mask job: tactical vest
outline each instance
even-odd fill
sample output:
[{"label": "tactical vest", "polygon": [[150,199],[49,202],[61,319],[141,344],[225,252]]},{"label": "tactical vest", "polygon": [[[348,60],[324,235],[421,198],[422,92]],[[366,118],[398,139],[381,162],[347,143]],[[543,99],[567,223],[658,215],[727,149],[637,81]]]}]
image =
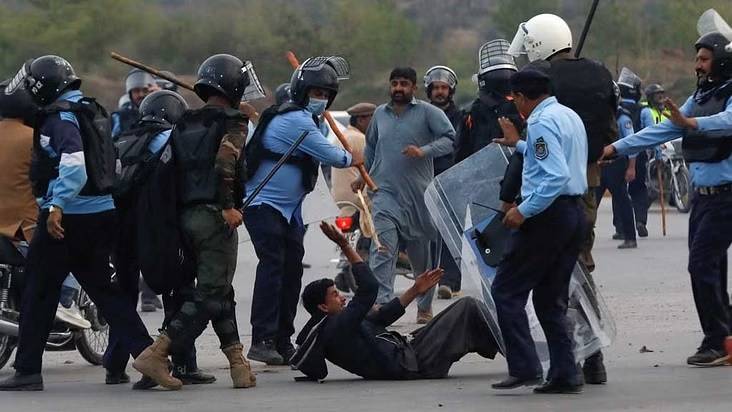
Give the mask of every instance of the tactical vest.
[{"label": "tactical vest", "polygon": [[[244,158],[246,163],[247,179],[251,179],[256,173],[263,160],[268,160],[276,162],[280,160],[283,154],[273,152],[265,148],[263,142],[263,137],[268,126],[275,117],[282,114],[294,111],[303,110],[303,108],[288,102],[280,106],[273,105],[265,110],[260,116],[259,122],[245,149],[246,156]],[[310,156],[307,155],[303,157],[292,155],[285,163],[297,166],[301,171],[303,187],[306,193],[312,192],[314,190],[318,175],[319,167],[319,162]],[[316,126],[319,123],[316,117],[312,116]]]},{"label": "tactical vest", "polygon": [[[716,163],[726,159],[732,154],[732,129],[728,129],[720,132],[714,132],[685,129],[682,144],[682,148],[684,159],[688,162]],[[714,115],[724,111],[732,93],[732,81],[718,89],[711,98],[707,100],[704,104],[700,104],[692,99],[688,117],[701,117]]]},{"label": "tactical vest", "polygon": [[615,115],[616,109],[616,101],[612,84],[613,79],[610,73],[601,63],[583,58],[577,58],[556,60],[551,62],[551,77],[553,93],[559,102],[576,112],[581,118],[585,128],[588,140],[588,163],[594,163],[600,156],[604,147],[617,139],[618,133]]},{"label": "tactical vest", "polygon": [[128,198],[141,184],[146,178],[159,159],[160,153],[153,153],[149,150],[149,146],[152,140],[160,133],[171,128],[155,123],[145,123],[134,128],[119,137],[115,143],[117,154],[121,165],[113,193],[116,200]]},{"label": "tactical vest", "polygon": [[120,135],[125,133],[134,128],[139,120],[140,115],[138,110],[134,108],[130,107],[126,107],[118,111],[114,112],[118,117],[119,127],[119,133],[115,137],[116,140]]},{"label": "tactical vest", "polygon": [[490,96],[484,100],[480,98],[476,99],[472,104],[469,112],[464,120],[460,138],[460,144],[468,147],[459,147],[456,156],[455,163],[459,162],[492,143],[493,139],[502,137],[503,133],[497,120],[500,116],[514,117],[518,118],[519,116],[514,104],[510,101],[502,98],[499,102],[495,96]]},{"label": "tactical vest", "polygon": [[180,203],[184,206],[199,204],[214,204],[218,202],[219,178],[215,168],[216,157],[222,140],[226,133],[226,121],[231,117],[240,116],[241,112],[230,109],[206,106],[200,109],[188,111],[182,117],[171,134],[170,140],[174,154],[178,188],[178,196]]},{"label": "tactical vest", "polygon": [[666,113],[660,111],[654,107],[649,106],[649,108],[651,112],[654,123],[654,124],[658,124],[660,123],[668,117]]},{"label": "tactical vest", "polygon": [[77,102],[63,101],[56,102],[42,109],[39,114],[38,125],[34,130],[34,148],[31,162],[30,175],[34,197],[42,197],[46,195],[50,181],[58,177],[60,156],[52,158],[42,147],[40,143],[42,127],[48,117],[63,112],[70,112],[74,114],[77,120],[82,141],[87,180],[79,195],[86,196],[99,196],[111,194],[116,180],[116,152],[111,136],[109,117],[105,109],[92,98],[84,97]]},{"label": "tactical vest", "polygon": [[641,112],[643,108],[639,103],[633,102],[621,101],[620,106],[624,113],[629,116],[633,124],[634,132],[638,132],[642,129]]}]

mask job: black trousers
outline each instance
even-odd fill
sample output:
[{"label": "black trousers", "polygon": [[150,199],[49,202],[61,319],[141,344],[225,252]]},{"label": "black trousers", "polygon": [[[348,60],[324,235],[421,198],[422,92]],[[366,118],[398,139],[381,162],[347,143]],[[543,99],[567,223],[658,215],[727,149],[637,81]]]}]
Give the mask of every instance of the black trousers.
[{"label": "black trousers", "polygon": [[584,232],[584,216],[578,199],[561,197],[541,213],[526,220],[519,229],[511,235],[509,251],[499,266],[492,287],[492,294],[496,307],[500,329],[505,343],[509,374],[518,378],[531,378],[541,375],[542,369],[531,334],[525,308],[529,294],[533,290],[533,303],[535,311],[546,337],[549,348],[551,365],[548,375],[549,379],[556,379],[571,383],[577,383],[577,372],[573,350],[573,341],[569,334],[566,316],[571,275],[577,259]]},{"label": "black trousers", "polygon": [[257,268],[253,296],[251,319],[252,329],[252,338],[255,343],[267,340],[274,340],[277,345],[287,344],[294,333],[294,324],[301,287],[303,271],[302,261],[304,254],[304,227],[295,221],[288,222],[279,211],[267,204],[247,208],[244,214],[244,220],[259,261]]},{"label": "black trousers", "polygon": [[[139,294],[140,274],[140,269],[136,253],[137,233],[135,229],[137,224],[136,216],[133,210],[129,208],[118,208],[119,222],[119,233],[117,243],[112,258],[116,272],[116,286],[127,304],[136,312]],[[122,343],[122,331],[117,328],[110,326],[108,345],[103,358],[103,366],[111,372],[116,373],[124,371],[129,359],[129,354]],[[172,361],[175,366],[185,366],[189,369],[197,369],[195,346],[191,345],[188,350],[181,354],[172,353]],[[162,297],[165,308],[166,318],[169,313],[177,312],[183,303],[175,294]]]},{"label": "black trousers", "polygon": [[628,163],[628,158],[620,159],[603,168],[601,179],[601,186],[596,189],[596,195],[598,208],[606,189],[610,191],[612,198],[613,221],[620,224],[615,226],[620,228],[619,232],[623,234],[625,240],[636,240],[636,233],[633,207],[631,203],[631,199],[628,193],[628,185],[625,179],[625,173]]},{"label": "black trousers", "polygon": [[423,327],[412,332],[414,338],[410,343],[415,353],[419,370],[417,378],[442,378],[446,377],[451,366],[465,355],[474,352],[486,358],[493,359],[499,350],[490,327],[488,309],[485,304],[470,297],[463,297],[442,311]]},{"label": "black trousers", "polygon": [[45,210],[39,214],[38,225],[31,243],[26,265],[27,282],[22,301],[18,347],[14,367],[20,374],[31,374],[40,373],[44,348],[54,321],[62,282],[69,273],[73,274],[111,327],[120,331],[119,344],[126,353],[135,357],[153,342],[146,328],[135,310],[121,293],[112,287],[109,270],[110,255],[113,249],[115,239],[117,220],[115,211],[81,215],[64,215],[62,222],[66,236],[61,240],[54,239],[48,234],[46,224],[49,212]]},{"label": "black trousers", "polygon": [[630,196],[636,222],[647,225],[648,211],[650,204],[646,179],[648,163],[648,156],[646,151],[641,151],[636,158],[636,179],[628,184],[628,193]]},{"label": "black trousers", "polygon": [[730,311],[730,301],[728,289],[727,251],[732,241],[732,192],[705,196],[696,194],[692,200],[692,206],[689,224],[689,259],[688,270],[690,274],[693,294],[704,337],[700,348],[724,349],[724,339],[732,332],[732,315]]}]

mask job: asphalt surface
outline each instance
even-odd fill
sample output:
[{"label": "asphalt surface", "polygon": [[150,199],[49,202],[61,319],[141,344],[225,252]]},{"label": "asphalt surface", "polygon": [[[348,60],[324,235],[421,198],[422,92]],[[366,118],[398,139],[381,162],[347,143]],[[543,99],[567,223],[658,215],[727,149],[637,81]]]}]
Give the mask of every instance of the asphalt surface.
[{"label": "asphalt surface", "polygon": [[[414,411],[437,410],[464,411],[605,411],[628,410],[671,411],[732,411],[732,367],[695,368],[685,365],[685,358],[693,353],[702,336],[692,299],[686,266],[688,254],[686,244],[688,216],[671,211],[667,217],[668,234],[661,237],[659,210],[651,210],[648,239],[639,239],[639,248],[634,250],[616,250],[617,241],[612,241],[610,202],[605,201],[600,211],[595,252],[597,267],[595,278],[615,318],[618,334],[615,343],[605,351],[609,377],[608,385],[586,386],[582,395],[536,395],[525,389],[506,393],[492,390],[489,385],[504,377],[506,366],[503,357],[490,361],[470,355],[454,365],[448,379],[400,382],[366,382],[330,364],[330,374],[324,383],[297,383],[292,379],[300,374],[285,367],[269,367],[253,361],[258,377],[258,387],[250,389],[231,390],[225,356],[219,351],[216,336],[209,327],[198,341],[199,365],[219,379],[212,385],[186,387],[176,393],[159,390],[133,392],[128,385],[104,386],[104,369],[87,364],[76,352],[47,353],[44,358],[45,391],[32,393],[5,392],[0,395],[0,411],[34,412],[39,411],[235,411],[247,410],[300,411]],[[248,347],[250,337],[249,317],[256,259],[251,244],[241,245],[235,286],[240,330]],[[306,261],[313,266],[305,272],[304,282],[337,273],[329,260],[337,256],[335,249],[314,227],[306,237]],[[398,331],[407,332],[415,327],[416,309],[412,307],[397,325]],[[157,328],[162,316],[158,313],[142,315],[152,334]],[[0,379],[8,376],[13,370],[6,366],[0,373]],[[306,321],[303,310],[296,321],[299,327]],[[436,300],[436,310],[444,308],[449,302]],[[397,285],[403,289],[410,283],[401,277]],[[139,375],[128,366],[128,372],[135,380]]]}]

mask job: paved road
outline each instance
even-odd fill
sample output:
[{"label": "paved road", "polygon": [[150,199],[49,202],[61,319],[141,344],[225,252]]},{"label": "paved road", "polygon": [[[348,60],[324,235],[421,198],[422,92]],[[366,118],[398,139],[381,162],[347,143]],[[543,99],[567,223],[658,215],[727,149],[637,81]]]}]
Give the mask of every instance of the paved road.
[{"label": "paved road", "polygon": [[[224,357],[218,349],[215,336],[209,328],[199,342],[200,365],[218,377],[218,382],[210,386],[188,387],[174,393],[161,391],[133,392],[127,386],[107,386],[103,384],[104,370],[87,365],[75,352],[49,353],[44,357],[46,391],[41,393],[3,393],[0,397],[0,411],[211,411],[271,410],[306,411],[327,411],[345,409],[352,411],[397,410],[504,411],[588,410],[732,411],[732,367],[704,369],[686,367],[685,360],[698,344],[701,334],[691,297],[686,264],[687,215],[671,213],[668,219],[668,236],[660,237],[660,217],[656,211],[651,214],[650,237],[639,241],[639,249],[619,251],[611,237],[609,202],[604,202],[598,223],[596,253],[597,266],[596,279],[617,323],[618,335],[615,344],[605,351],[610,380],[606,386],[586,386],[584,395],[538,396],[526,390],[505,394],[492,391],[489,386],[507,372],[502,357],[490,362],[476,356],[468,356],[453,367],[449,379],[405,382],[368,382],[357,379],[331,364],[328,380],[322,384],[293,382],[293,377],[299,374],[284,367],[268,367],[254,362],[258,375],[258,388],[232,391]],[[240,250],[239,268],[235,282],[238,303],[237,310],[242,333],[249,335],[249,311],[256,259],[250,244],[243,244]],[[306,270],[305,281],[334,274],[333,264],[328,261],[335,256],[334,248],[314,229],[306,238],[306,260],[313,268]],[[397,327],[406,332],[414,327],[415,311],[412,307]],[[145,314],[144,318],[151,331],[155,330],[161,318],[160,314]],[[12,372],[7,367],[0,372],[0,379]],[[436,301],[438,309],[446,306],[445,301]],[[405,287],[408,283],[401,279],[398,286]],[[299,315],[298,326],[306,320]],[[652,352],[640,352],[643,346]]]}]

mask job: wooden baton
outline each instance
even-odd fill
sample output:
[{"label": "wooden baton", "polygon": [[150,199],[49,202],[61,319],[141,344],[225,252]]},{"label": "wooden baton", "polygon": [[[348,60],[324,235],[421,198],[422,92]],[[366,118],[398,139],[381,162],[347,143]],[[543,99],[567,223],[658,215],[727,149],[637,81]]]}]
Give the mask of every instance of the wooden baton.
[{"label": "wooden baton", "polygon": [[[324,117],[345,150],[352,154],[352,148],[330,113],[326,110]],[[371,177],[363,164],[356,166],[361,176],[361,177],[372,192],[378,191],[378,187]],[[293,51],[288,51],[285,56],[294,70],[299,66],[299,62]]]},{"label": "wooden baton", "polygon": [[136,61],[128,58],[119,54],[115,52],[110,52],[110,56],[114,59],[121,62],[144,71],[149,73],[162,79],[167,80],[179,86],[189,90],[194,91],[194,87],[191,85],[173,76],[168,75],[155,68]]}]

